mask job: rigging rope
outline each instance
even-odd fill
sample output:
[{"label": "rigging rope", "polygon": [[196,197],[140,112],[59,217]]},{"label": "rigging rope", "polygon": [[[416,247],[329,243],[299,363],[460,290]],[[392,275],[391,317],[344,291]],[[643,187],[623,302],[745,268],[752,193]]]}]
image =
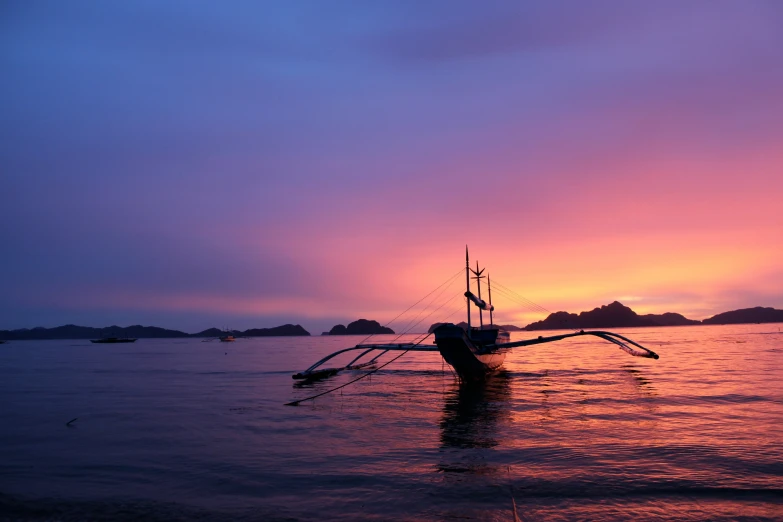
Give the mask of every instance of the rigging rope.
[{"label": "rigging rope", "polygon": [[[431,306],[450,288],[461,274],[457,273],[451,277],[448,282],[447,280],[448,286],[441,285],[443,288],[440,293],[436,296],[415,316],[411,320],[403,329],[399,335],[392,342],[397,340],[404,335],[410,332],[412,328],[418,325],[423,319],[413,322]],[[447,303],[454,298],[452,297]],[[442,308],[442,304],[438,309]],[[427,316],[425,318],[432,314],[431,313]]]},{"label": "rigging rope", "polygon": [[[464,310],[463,305],[464,307],[464,301],[468,301],[467,300],[466,298],[461,305],[457,308],[456,308],[447,316],[445,318],[446,321],[450,319],[456,314]],[[426,333],[428,334],[421,334],[424,335],[430,335],[430,333]]]},{"label": "rigging rope", "polygon": [[[438,290],[445,285],[452,282],[453,279],[462,273],[463,269],[462,268],[455,273],[455,274],[451,276],[445,281],[440,285],[434,289],[415,303],[410,306],[393,319],[385,324],[384,326],[387,327],[406,313],[412,309]],[[370,334],[357,344],[362,344],[374,336],[376,334]]]},{"label": "rigging rope", "polygon": [[[412,321],[408,326],[405,332],[402,333],[397,339],[403,335],[409,333],[423,321],[428,318],[441,309],[452,302],[456,298],[462,297],[462,293],[460,292],[449,297],[434,309],[422,317],[420,317],[423,313],[427,311],[430,306],[434,305],[435,300],[422,310]],[[451,285],[444,290],[444,291],[452,286]]]},{"label": "rigging rope", "polygon": [[[522,296],[513,290],[497,282],[493,281],[493,287],[498,286],[501,295],[514,302],[522,306],[537,312],[545,313],[552,316],[552,312],[540,305]],[[568,329],[575,331],[575,332],[580,330],[579,328],[569,327],[565,327]]]},{"label": "rigging rope", "polygon": [[498,286],[501,292],[506,297],[513,300],[517,300],[517,304],[524,306],[532,310],[544,313],[551,314],[552,312],[540,305],[522,296],[513,290],[493,280],[492,286],[494,290]]}]

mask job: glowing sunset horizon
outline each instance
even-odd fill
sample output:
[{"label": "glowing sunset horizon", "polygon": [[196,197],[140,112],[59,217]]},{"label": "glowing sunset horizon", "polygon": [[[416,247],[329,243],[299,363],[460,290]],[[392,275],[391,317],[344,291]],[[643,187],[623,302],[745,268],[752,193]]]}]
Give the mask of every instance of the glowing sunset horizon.
[{"label": "glowing sunset horizon", "polygon": [[[1,230],[0,330],[79,323],[90,326],[148,324],[192,332],[216,325],[240,329],[296,323],[315,334],[362,317],[385,323],[464,266],[464,245],[498,283],[551,311],[581,312],[618,300],[641,314],[675,312],[699,320],[730,310],[759,306],[783,308],[783,52],[782,9],[773,2],[550,3],[454,3],[251,4],[239,6],[165,4],[17,3],[4,12],[0,62],[9,80],[0,87]],[[545,318],[497,293],[497,323],[523,325]]]}]

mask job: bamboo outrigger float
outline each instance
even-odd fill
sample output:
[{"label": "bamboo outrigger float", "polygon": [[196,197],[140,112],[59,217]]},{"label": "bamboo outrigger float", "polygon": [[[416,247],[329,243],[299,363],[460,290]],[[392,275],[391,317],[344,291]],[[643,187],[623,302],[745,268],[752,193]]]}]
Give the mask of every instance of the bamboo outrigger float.
[{"label": "bamboo outrigger float", "polygon": [[[477,262],[475,271],[470,268],[468,251],[466,246],[466,290],[464,295],[467,299],[467,329],[451,323],[443,324],[434,329],[434,345],[422,345],[423,339],[415,343],[360,344],[335,352],[323,358],[302,372],[293,375],[293,379],[306,380],[327,377],[344,370],[354,370],[374,366],[385,353],[396,351],[438,352],[463,380],[473,380],[482,378],[500,367],[509,351],[514,348],[557,341],[569,338],[588,335],[598,337],[614,344],[632,356],[659,359],[657,354],[626,337],[612,332],[597,330],[576,332],[511,342],[509,333],[494,325],[490,278],[483,275],[484,269],[480,269]],[[323,364],[337,356],[351,351],[361,351],[346,366],[332,368],[320,368]],[[471,304],[479,309],[479,327],[471,327]],[[486,278],[489,303],[481,299],[481,280]],[[477,296],[471,292],[470,278],[477,280]],[[483,311],[489,311],[490,325],[483,325]],[[363,362],[358,362],[374,352],[378,352]]]}]

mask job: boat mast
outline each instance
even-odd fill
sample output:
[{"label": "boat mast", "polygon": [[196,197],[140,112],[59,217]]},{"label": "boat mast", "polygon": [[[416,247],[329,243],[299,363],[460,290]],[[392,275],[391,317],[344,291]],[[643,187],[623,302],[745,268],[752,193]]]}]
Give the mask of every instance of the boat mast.
[{"label": "boat mast", "polygon": [[492,326],[494,325],[493,320],[493,309],[491,295],[491,290],[490,277],[488,272],[487,276],[488,282],[487,280],[489,302],[490,324]]},{"label": "boat mast", "polygon": [[[470,271],[468,250],[468,246],[466,244],[466,280],[467,292],[470,293]],[[468,327],[467,331],[470,332],[471,326],[470,303],[470,299],[467,299],[467,321]]]},{"label": "boat mast", "polygon": [[[480,280],[483,276],[480,275],[483,270],[479,271],[479,265],[477,260],[476,266],[477,266],[475,273],[477,281],[478,295],[478,299],[481,300],[481,291]],[[483,309],[479,307],[480,317],[480,327],[483,331]]]},{"label": "boat mast", "polygon": [[[473,278],[477,280],[478,301],[475,301],[476,296],[473,296],[474,302],[479,309],[480,319],[480,326],[483,330],[483,311],[486,305],[481,299],[481,289],[480,280],[487,277],[482,275],[485,269],[479,269],[479,265],[477,260],[475,271],[469,267],[469,261],[466,255],[466,272],[468,275],[468,292],[466,292],[466,296],[470,294],[469,281],[469,275],[470,271],[474,274]],[[468,312],[470,309],[470,303],[468,303]]]}]

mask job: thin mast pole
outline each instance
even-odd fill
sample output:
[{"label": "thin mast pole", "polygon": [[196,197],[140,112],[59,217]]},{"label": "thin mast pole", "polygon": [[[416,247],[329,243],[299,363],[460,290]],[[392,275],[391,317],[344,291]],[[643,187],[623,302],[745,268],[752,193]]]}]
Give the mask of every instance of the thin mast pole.
[{"label": "thin mast pole", "polygon": [[[470,292],[470,271],[468,250],[468,246],[466,244],[466,282],[467,292]],[[467,297],[467,316],[468,332],[470,332],[471,326],[470,301]]]},{"label": "thin mast pole", "polygon": [[489,310],[490,316],[490,323],[491,327],[494,323],[493,322],[493,311],[491,295],[491,286],[489,272],[487,276],[488,281],[487,285],[488,287],[488,292],[490,311]]},{"label": "thin mast pole", "polygon": [[[476,276],[477,281],[478,295],[479,300],[481,300],[480,274],[478,260],[477,263],[477,267],[476,271],[477,277]],[[480,326],[482,330],[483,328],[483,309],[479,307],[480,317]]]}]

